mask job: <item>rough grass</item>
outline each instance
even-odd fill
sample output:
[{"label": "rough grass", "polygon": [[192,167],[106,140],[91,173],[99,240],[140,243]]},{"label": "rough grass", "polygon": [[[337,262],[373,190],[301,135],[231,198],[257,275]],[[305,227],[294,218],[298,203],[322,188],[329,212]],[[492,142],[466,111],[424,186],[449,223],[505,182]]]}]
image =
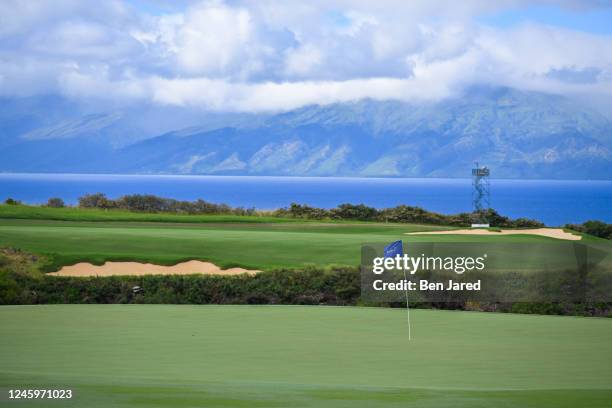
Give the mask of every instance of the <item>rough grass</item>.
[{"label": "rough grass", "polygon": [[112,209],[113,210],[90,209],[74,207],[55,208],[39,206],[15,205],[0,205],[0,218],[23,219],[37,219],[71,221],[141,221],[158,222],[187,223],[230,222],[245,222],[252,223],[263,222],[267,223],[278,222],[291,222],[300,221],[295,219],[256,215],[252,216],[226,215],[185,215],[165,213],[143,213]]},{"label": "rough grass", "polygon": [[415,310],[412,314],[413,340],[408,342],[404,310],[392,309],[310,307],[83,305],[1,307],[2,347],[0,351],[0,388],[31,387],[69,387],[75,390],[76,399],[70,402],[39,402],[35,406],[116,407],[185,407],[202,406],[225,407],[543,407],[609,407],[612,403],[612,319],[536,316]]}]

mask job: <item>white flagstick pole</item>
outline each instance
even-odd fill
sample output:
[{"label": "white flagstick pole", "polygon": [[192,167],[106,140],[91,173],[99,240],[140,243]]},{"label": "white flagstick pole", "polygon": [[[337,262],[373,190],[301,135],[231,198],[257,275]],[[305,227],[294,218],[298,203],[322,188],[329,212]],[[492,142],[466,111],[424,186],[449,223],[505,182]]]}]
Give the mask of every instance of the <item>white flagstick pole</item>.
[{"label": "white flagstick pole", "polygon": [[411,341],[411,331],[410,312],[408,296],[408,282],[406,272],[406,268],[402,271],[404,272],[405,284],[405,291],[406,303],[407,315],[408,333],[409,341]]}]

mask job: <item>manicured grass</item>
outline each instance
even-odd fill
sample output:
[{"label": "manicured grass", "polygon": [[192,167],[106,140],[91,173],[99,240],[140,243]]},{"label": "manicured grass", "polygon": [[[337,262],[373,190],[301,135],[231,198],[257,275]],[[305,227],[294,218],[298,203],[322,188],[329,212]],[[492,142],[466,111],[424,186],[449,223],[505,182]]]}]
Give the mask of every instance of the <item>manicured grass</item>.
[{"label": "manicured grass", "polygon": [[202,406],[225,407],[498,407],[605,407],[612,405],[612,319],[599,319],[416,310],[412,312],[413,340],[408,342],[404,309],[257,306],[58,305],[54,306],[0,306],[1,347],[0,352],[0,385],[1,389],[35,387],[72,388],[77,398],[69,403],[39,402],[35,406],[116,407],[187,407]]},{"label": "manicured grass", "polygon": [[502,236],[498,237],[458,236],[405,236],[406,232],[446,229],[445,227],[404,224],[364,223],[319,223],[315,222],[291,223],[209,223],[200,224],[115,222],[88,222],[0,219],[0,246],[18,247],[35,253],[48,255],[52,259],[53,267],[84,261],[102,263],[107,260],[131,260],[164,264],[173,264],[183,260],[196,259],[208,260],[222,266],[241,266],[249,268],[266,269],[285,267],[299,267],[309,264],[324,266],[332,264],[359,265],[360,249],[363,243],[383,243],[401,239],[408,242],[413,241],[511,242],[540,241],[548,239],[535,236]]},{"label": "manicured grass", "polygon": [[99,264],[111,260],[119,261],[123,260],[170,264],[193,259],[211,261],[223,267],[239,266],[256,269],[295,268],[307,265],[327,266],[332,264],[355,266],[359,264],[361,246],[365,243],[387,243],[399,239],[409,242],[560,242],[551,238],[525,235],[486,236],[447,235],[406,236],[408,232],[447,230],[452,227],[429,225],[334,221],[319,221],[250,216],[196,216],[165,214],[148,214],[117,211],[89,210],[74,208],[53,208],[3,205],[0,209],[0,247],[7,246],[20,248],[36,254],[46,255],[50,261],[47,269],[56,270],[61,266],[83,261]]}]

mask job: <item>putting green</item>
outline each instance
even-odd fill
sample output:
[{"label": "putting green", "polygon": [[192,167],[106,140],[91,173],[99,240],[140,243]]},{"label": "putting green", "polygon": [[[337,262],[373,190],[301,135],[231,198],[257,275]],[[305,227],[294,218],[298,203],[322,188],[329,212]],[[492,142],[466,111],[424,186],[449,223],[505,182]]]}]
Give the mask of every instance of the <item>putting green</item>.
[{"label": "putting green", "polygon": [[[39,387],[72,388],[76,396],[72,402],[63,402],[61,406],[96,407],[181,407],[204,406],[235,407],[267,406],[360,407],[386,406],[447,407],[574,407],[578,406],[601,407],[612,405],[612,320],[604,319],[413,310],[413,340],[408,343],[405,309],[267,306],[58,305],[54,306],[0,306],[0,384],[5,394],[7,388]],[[37,402],[38,406],[59,406],[55,403]]]}]

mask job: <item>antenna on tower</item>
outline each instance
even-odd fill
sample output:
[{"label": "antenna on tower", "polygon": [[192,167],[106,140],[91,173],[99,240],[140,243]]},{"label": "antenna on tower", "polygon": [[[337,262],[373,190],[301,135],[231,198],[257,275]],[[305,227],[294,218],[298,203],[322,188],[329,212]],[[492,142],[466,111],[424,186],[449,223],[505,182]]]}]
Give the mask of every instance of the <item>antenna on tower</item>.
[{"label": "antenna on tower", "polygon": [[480,166],[478,162],[475,162],[475,168],[472,169],[472,184],[473,188],[472,193],[472,199],[474,215],[477,217],[472,225],[473,228],[487,228],[490,226],[487,218],[487,214],[490,207],[490,187],[489,182],[490,170],[485,166]]}]

